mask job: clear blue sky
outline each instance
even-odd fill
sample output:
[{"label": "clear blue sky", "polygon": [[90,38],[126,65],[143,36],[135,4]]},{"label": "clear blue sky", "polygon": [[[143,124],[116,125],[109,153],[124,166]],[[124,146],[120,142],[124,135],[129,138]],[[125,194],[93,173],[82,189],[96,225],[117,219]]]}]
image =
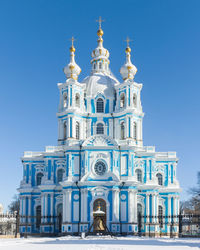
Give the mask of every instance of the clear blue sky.
[{"label": "clear blue sky", "polygon": [[0,112],[1,116],[0,129],[0,202],[7,206],[15,193],[22,176],[22,167],[20,159],[24,151],[39,151],[44,150],[45,145],[57,145],[57,123],[56,114],[59,100],[57,82],[65,82],[65,76],[62,69],[69,60],[69,38],[73,35],[76,39],[76,60],[82,69],[80,80],[89,74],[91,54],[97,43],[97,25],[95,21],[100,15],[107,21],[103,24],[104,36],[104,45],[110,52],[110,67],[114,74],[121,80],[119,70],[125,59],[125,46],[124,39],[128,36],[134,40],[132,44],[132,61],[137,66],[138,70],[135,80],[143,83],[142,98],[143,109],[145,113],[144,124],[144,145],[155,145],[158,151],[176,151],[180,160],[178,167],[178,178],[183,189],[182,197],[187,198],[186,190],[197,183],[197,172],[200,168],[199,158],[200,122],[200,66],[200,0],[166,0],[99,1],[35,0],[0,0]]}]

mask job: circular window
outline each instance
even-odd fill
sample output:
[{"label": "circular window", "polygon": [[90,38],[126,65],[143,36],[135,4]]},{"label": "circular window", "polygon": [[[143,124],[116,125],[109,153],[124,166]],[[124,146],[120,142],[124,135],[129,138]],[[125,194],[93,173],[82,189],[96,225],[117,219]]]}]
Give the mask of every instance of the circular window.
[{"label": "circular window", "polygon": [[106,172],[106,166],[104,162],[100,161],[99,161],[95,164],[94,169],[96,174],[101,176],[102,175]]}]

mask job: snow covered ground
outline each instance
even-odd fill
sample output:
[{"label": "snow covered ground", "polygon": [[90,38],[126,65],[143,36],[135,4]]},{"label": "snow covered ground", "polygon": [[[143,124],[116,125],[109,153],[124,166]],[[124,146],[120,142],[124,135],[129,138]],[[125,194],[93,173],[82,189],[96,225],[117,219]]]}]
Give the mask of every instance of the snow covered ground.
[{"label": "snow covered ground", "polygon": [[118,237],[112,238],[108,236],[102,237],[104,236],[98,237],[90,236],[85,239],[80,239],[80,237],[76,237],[66,236],[67,237],[53,238],[25,238],[15,239],[0,239],[0,250],[47,250],[86,250],[103,250],[107,249],[112,250],[123,250],[127,249],[144,250],[195,250],[200,249],[200,239],[179,239],[157,238],[150,238],[128,237]]}]

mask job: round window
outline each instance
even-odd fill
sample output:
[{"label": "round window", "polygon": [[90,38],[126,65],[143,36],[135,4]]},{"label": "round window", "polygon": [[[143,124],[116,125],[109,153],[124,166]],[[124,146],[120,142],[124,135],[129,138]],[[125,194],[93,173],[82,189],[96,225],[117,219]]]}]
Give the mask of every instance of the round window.
[{"label": "round window", "polygon": [[106,172],[106,166],[104,162],[100,161],[99,161],[95,164],[94,169],[96,174],[101,176],[102,175]]}]

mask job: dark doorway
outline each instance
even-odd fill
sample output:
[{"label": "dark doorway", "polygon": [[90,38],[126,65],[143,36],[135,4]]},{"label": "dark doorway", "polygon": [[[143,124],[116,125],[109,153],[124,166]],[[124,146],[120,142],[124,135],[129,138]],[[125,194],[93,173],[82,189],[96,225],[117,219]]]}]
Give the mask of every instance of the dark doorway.
[{"label": "dark doorway", "polygon": [[36,207],[36,229],[39,230],[40,229],[41,221],[41,206],[40,205]]},{"label": "dark doorway", "polygon": [[62,226],[62,216],[63,210],[63,206],[60,202],[60,204],[58,204],[57,209],[57,224],[58,232],[61,232]]}]

